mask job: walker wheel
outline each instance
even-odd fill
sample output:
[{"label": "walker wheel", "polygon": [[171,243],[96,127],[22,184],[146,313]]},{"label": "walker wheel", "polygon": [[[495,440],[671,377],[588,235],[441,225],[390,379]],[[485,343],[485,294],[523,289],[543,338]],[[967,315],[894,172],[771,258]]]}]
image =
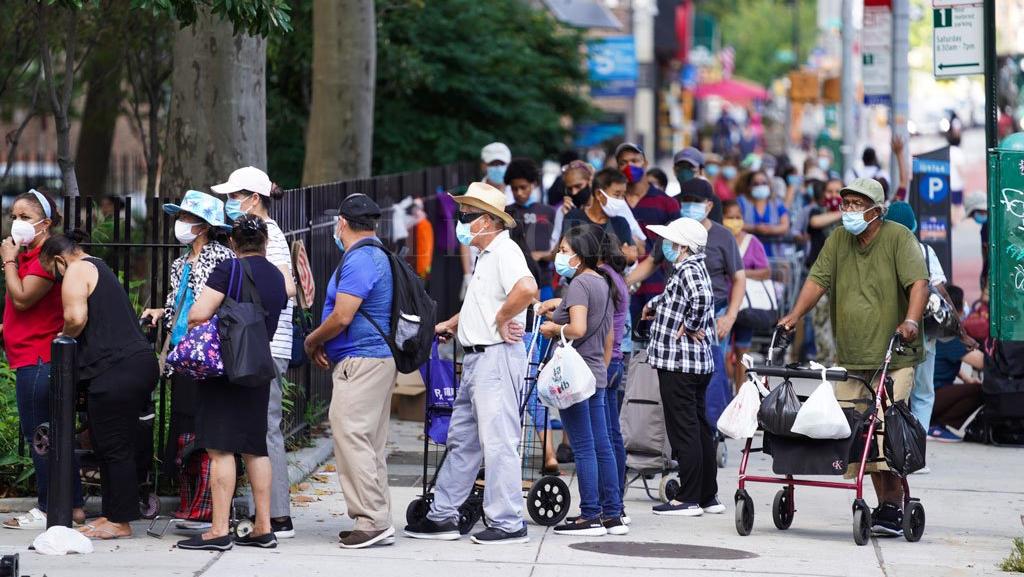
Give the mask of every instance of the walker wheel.
[{"label": "walker wheel", "polygon": [[786,487],[777,492],[774,498],[772,509],[772,515],[775,526],[780,530],[785,530],[790,527],[794,517],[795,510],[793,505],[792,492],[792,488]]},{"label": "walker wheel", "polygon": [[859,546],[865,545],[869,542],[871,519],[871,515],[870,508],[862,501],[859,500],[854,503],[853,522],[853,534],[855,543]]},{"label": "walker wheel", "polygon": [[909,542],[916,542],[920,540],[924,532],[926,519],[923,505],[918,500],[911,500],[904,510],[903,525],[904,537]]},{"label": "walker wheel", "polygon": [[716,459],[718,468],[723,468],[727,467],[728,461],[728,449],[724,439],[721,439],[716,442]]},{"label": "walker wheel", "polygon": [[659,498],[663,503],[667,503],[673,500],[678,496],[681,486],[677,478],[666,475],[661,478],[661,481],[659,487]]},{"label": "walker wheel", "polygon": [[234,529],[234,531],[236,538],[243,538],[252,534],[254,530],[254,523],[248,519],[243,519],[238,521]]},{"label": "walker wheel", "polygon": [[41,456],[47,456],[50,445],[50,427],[48,422],[39,425],[35,428],[31,444],[32,448],[36,455]]},{"label": "walker wheel", "polygon": [[558,476],[544,476],[532,485],[527,497],[527,510],[534,522],[543,526],[554,526],[561,522],[566,516],[571,505],[571,496],[568,485]]},{"label": "walker wheel", "polygon": [[431,493],[426,495],[419,497],[408,504],[406,512],[406,522],[410,525],[416,525],[426,517],[429,511],[433,496]]},{"label": "walker wheel", "polygon": [[155,493],[149,493],[146,496],[139,504],[141,517],[145,519],[152,519],[156,518],[160,511],[160,501],[159,496]]},{"label": "walker wheel", "polygon": [[751,533],[755,514],[754,511],[754,505],[752,500],[745,490],[740,489],[736,491],[735,500],[735,525],[737,532],[740,536],[747,536]]}]

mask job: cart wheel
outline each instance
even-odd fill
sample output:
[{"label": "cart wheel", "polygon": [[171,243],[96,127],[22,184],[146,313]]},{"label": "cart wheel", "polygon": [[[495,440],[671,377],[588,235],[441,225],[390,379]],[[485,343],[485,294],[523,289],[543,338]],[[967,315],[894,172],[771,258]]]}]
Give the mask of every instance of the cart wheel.
[{"label": "cart wheel", "polygon": [[160,503],[159,496],[155,493],[148,493],[143,500],[140,500],[140,514],[142,518],[152,520],[159,514],[160,508]]},{"label": "cart wheel", "polygon": [[661,478],[661,481],[659,487],[659,499],[664,503],[668,503],[677,497],[681,487],[678,479],[666,475]]},{"label": "cart wheel", "polygon": [[36,455],[41,456],[47,455],[50,444],[50,427],[48,422],[40,424],[36,427],[33,433],[33,437],[31,443],[32,448]]},{"label": "cart wheel", "polygon": [[772,509],[772,515],[775,526],[780,530],[785,530],[789,528],[793,520],[795,511],[793,507],[792,492],[791,488],[786,487],[778,491],[774,498]]},{"label": "cart wheel", "polygon": [[751,533],[754,519],[754,506],[752,500],[745,490],[737,490],[735,497],[735,526],[738,534],[742,536],[747,536]]},{"label": "cart wheel", "polygon": [[923,505],[918,500],[911,500],[904,511],[903,524],[904,537],[909,542],[916,542],[920,540],[924,532],[926,519]]},{"label": "cart wheel", "polygon": [[461,535],[466,535],[470,533],[475,525],[483,517],[482,500],[476,499],[471,495],[459,509],[459,518],[458,527]]},{"label": "cart wheel", "polygon": [[248,536],[252,534],[254,530],[254,526],[253,522],[248,519],[241,519],[236,525],[234,529],[235,536],[238,538],[243,538]]},{"label": "cart wheel", "polygon": [[432,499],[432,493],[425,496],[421,496],[414,500],[407,506],[406,515],[407,524],[412,525],[416,525],[425,518],[429,511]]},{"label": "cart wheel", "polygon": [[554,526],[565,518],[571,504],[571,497],[568,486],[561,478],[554,476],[545,476],[533,484],[527,496],[527,509],[533,521],[542,526]]},{"label": "cart wheel", "polygon": [[854,503],[853,522],[853,534],[855,543],[859,546],[867,545],[870,534],[871,516],[870,509],[863,501]]},{"label": "cart wheel", "polygon": [[728,449],[724,439],[720,439],[716,444],[716,454],[717,464],[718,468],[723,468],[727,467],[728,461]]}]

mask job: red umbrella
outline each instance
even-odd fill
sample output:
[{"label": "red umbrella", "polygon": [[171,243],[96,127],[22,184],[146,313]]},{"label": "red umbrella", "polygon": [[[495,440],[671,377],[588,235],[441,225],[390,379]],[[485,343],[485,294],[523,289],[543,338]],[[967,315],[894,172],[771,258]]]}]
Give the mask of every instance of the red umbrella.
[{"label": "red umbrella", "polygon": [[768,91],[760,86],[752,82],[734,78],[713,83],[698,85],[695,91],[695,97],[699,99],[715,96],[734,103],[745,103],[755,100],[766,100],[769,96]]}]

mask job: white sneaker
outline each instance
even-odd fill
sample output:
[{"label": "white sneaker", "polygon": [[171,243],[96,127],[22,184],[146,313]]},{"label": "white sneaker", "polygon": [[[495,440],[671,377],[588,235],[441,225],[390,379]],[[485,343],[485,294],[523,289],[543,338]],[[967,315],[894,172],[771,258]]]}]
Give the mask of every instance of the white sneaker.
[{"label": "white sneaker", "polygon": [[713,514],[721,514],[726,511],[726,507],[716,496],[713,500],[701,506],[704,513]]},{"label": "white sneaker", "polygon": [[930,474],[931,472],[930,468],[926,466],[914,472],[913,474],[918,474],[923,475]]}]

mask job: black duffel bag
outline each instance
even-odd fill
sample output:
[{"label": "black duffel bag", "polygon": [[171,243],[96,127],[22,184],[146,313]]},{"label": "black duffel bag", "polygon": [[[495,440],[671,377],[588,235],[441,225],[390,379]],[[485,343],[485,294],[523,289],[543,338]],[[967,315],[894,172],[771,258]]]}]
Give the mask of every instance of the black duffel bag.
[{"label": "black duffel bag", "polygon": [[232,264],[231,276],[228,293],[218,311],[218,327],[225,374],[229,382],[240,386],[255,387],[268,384],[276,375],[276,368],[270,350],[270,337],[266,325],[267,312],[263,306],[253,278],[250,265],[243,259],[236,259]]}]

